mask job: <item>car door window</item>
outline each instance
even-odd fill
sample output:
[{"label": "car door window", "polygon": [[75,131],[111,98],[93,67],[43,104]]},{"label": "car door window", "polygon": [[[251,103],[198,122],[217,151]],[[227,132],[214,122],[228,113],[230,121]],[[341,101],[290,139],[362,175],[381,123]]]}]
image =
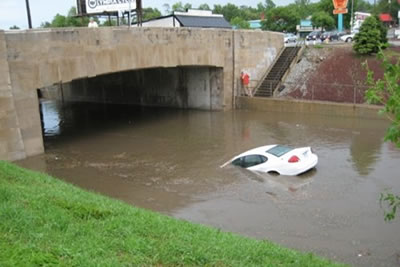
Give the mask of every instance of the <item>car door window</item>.
[{"label": "car door window", "polygon": [[259,155],[249,155],[244,157],[242,165],[245,169],[246,168],[258,165],[267,161],[268,159],[266,157]]},{"label": "car door window", "polygon": [[232,160],[232,165],[236,166],[243,167],[242,165],[243,165],[242,159],[244,158],[241,157],[239,158],[238,158],[233,161]]}]

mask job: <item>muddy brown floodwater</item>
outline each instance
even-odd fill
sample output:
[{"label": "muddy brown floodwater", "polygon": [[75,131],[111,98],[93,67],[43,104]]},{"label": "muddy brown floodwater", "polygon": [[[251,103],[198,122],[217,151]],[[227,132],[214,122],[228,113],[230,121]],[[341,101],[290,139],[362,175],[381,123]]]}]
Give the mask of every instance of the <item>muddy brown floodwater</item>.
[{"label": "muddy brown floodwater", "polygon": [[[384,120],[368,120],[328,116],[247,111],[213,112],[183,110],[138,108],[123,106],[84,104],[63,105],[50,101],[42,101],[43,126],[45,133],[46,154],[17,162],[21,166],[45,172],[86,189],[92,190],[137,206],[163,213],[175,217],[260,239],[272,240],[285,246],[303,251],[310,251],[324,257],[358,266],[398,266],[400,257],[400,218],[391,223],[385,223],[379,201],[379,194],[387,188],[400,193],[400,151],[391,144],[383,142],[384,131],[388,125]],[[221,169],[220,165],[238,153],[257,146],[276,143],[297,146],[312,146],[319,157],[317,169],[298,177],[275,176],[256,174],[232,167]]]}]

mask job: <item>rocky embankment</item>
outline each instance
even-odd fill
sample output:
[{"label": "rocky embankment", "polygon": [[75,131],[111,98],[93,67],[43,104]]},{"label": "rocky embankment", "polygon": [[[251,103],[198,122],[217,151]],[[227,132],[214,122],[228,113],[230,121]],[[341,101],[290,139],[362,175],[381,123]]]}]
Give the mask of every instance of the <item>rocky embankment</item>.
[{"label": "rocky embankment", "polygon": [[[364,63],[366,63],[370,69],[374,71],[376,80],[383,77],[383,70],[380,62],[375,55],[369,56],[357,56],[350,45],[332,45],[330,46],[306,47],[300,61],[292,68],[284,83],[284,89],[278,93],[278,97],[311,100],[331,101],[349,103],[365,103],[365,91],[369,88],[366,84],[366,79],[367,71]],[[391,47],[384,52],[393,60],[397,60],[400,56],[400,47]]]}]

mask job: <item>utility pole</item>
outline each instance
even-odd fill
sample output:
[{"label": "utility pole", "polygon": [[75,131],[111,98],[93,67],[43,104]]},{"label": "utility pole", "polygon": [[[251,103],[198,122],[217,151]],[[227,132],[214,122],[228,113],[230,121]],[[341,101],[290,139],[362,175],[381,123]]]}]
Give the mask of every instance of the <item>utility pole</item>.
[{"label": "utility pole", "polygon": [[353,8],[354,6],[354,0],[352,0],[351,13],[351,26],[350,24],[351,28],[351,33],[353,32],[354,22]]},{"label": "utility pole", "polygon": [[26,7],[27,11],[28,23],[29,29],[32,29],[32,24],[30,10],[29,4],[29,0],[26,0]]}]

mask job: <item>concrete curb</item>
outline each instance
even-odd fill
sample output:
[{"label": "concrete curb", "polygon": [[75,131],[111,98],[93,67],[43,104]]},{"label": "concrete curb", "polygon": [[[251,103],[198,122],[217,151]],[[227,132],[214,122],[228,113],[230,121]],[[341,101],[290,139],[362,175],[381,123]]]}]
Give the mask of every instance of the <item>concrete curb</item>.
[{"label": "concrete curb", "polygon": [[285,99],[251,97],[237,97],[237,108],[240,109],[259,110],[260,111],[275,112],[298,113],[313,114],[348,117],[354,117],[368,119],[377,119],[382,120],[386,118],[378,114],[378,112],[381,108],[380,106],[376,106],[363,104],[357,104],[341,103],[322,101],[289,100]]}]

